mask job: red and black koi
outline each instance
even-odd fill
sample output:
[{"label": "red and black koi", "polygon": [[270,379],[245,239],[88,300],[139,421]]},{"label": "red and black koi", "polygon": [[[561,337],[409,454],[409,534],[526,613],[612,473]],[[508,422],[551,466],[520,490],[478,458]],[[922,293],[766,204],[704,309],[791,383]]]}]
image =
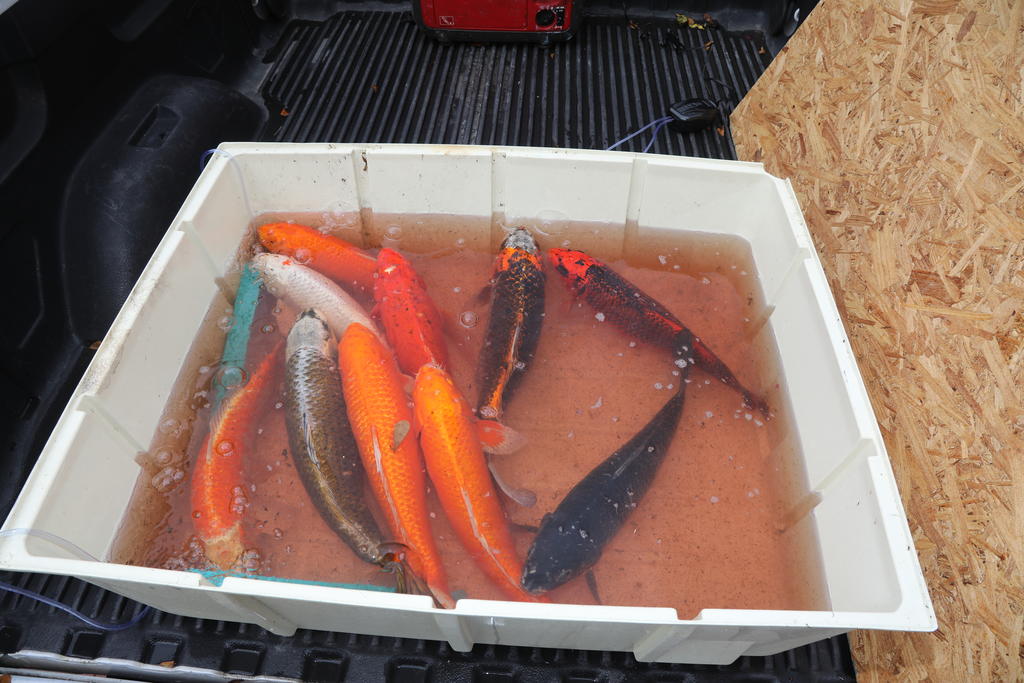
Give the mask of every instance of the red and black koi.
[{"label": "red and black koi", "polygon": [[580,251],[555,247],[549,251],[550,260],[575,294],[582,297],[593,307],[604,314],[606,320],[632,337],[663,347],[692,362],[741,394],[746,405],[770,417],[770,411],[766,402],[743,386],[724,362],[677,318],[661,304],[617,273],[604,263]]}]

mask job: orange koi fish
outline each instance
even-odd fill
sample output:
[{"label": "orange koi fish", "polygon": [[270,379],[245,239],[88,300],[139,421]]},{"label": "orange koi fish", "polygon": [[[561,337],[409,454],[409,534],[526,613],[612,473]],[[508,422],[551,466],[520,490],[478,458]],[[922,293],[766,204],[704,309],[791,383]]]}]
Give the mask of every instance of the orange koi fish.
[{"label": "orange koi fish", "polygon": [[517,553],[510,528],[493,484],[478,434],[477,422],[470,407],[446,371],[435,365],[424,365],[417,374],[413,390],[414,412],[427,469],[444,511],[460,541],[484,572],[510,599],[535,602],[547,600],[528,592],[519,585],[524,565]]},{"label": "orange koi fish", "polygon": [[279,222],[262,225],[258,230],[259,239],[264,248],[274,253],[288,256],[349,288],[354,286],[367,292],[373,291],[377,263],[375,258],[361,249],[339,238],[325,234],[316,229],[302,225]]},{"label": "orange koi fish", "polygon": [[245,384],[237,388],[226,397],[211,422],[210,430],[198,454],[191,477],[191,503],[195,531],[204,544],[207,557],[221,569],[231,569],[245,550],[242,523],[246,502],[245,462],[255,422],[275,388],[282,368],[281,355],[282,341],[263,359]]},{"label": "orange koi fish", "polygon": [[450,594],[446,573],[431,531],[427,503],[424,464],[417,440],[411,432],[413,413],[404,389],[404,381],[393,355],[370,330],[354,322],[346,331],[338,347],[338,356],[347,413],[374,496],[386,517],[394,539],[406,547],[405,559],[413,573],[425,581],[430,591],[442,607],[455,607],[455,602]]},{"label": "orange koi fish", "polygon": [[374,286],[375,312],[384,327],[388,342],[394,350],[402,371],[414,376],[423,365],[430,363],[443,367],[447,366],[448,358],[440,314],[427,293],[425,285],[408,261],[396,251],[385,247],[378,254],[377,278]]}]

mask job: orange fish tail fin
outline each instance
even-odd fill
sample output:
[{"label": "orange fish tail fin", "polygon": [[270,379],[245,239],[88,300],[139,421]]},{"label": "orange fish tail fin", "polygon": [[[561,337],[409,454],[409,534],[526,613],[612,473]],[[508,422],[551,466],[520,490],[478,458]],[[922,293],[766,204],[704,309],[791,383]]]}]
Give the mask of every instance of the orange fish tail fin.
[{"label": "orange fish tail fin", "polygon": [[245,552],[245,545],[243,540],[241,523],[239,520],[225,531],[214,537],[203,539],[206,557],[219,568],[223,570],[228,570],[234,567]]},{"label": "orange fish tail fin", "polygon": [[495,420],[487,419],[477,420],[477,433],[484,451],[496,455],[504,455],[516,452],[525,446],[528,440],[525,436],[511,428]]},{"label": "orange fish tail fin", "polygon": [[[527,442],[526,437],[509,427],[495,420],[487,419],[481,419],[476,422],[478,436],[484,451],[492,455],[506,455],[520,450]],[[533,507],[536,503],[536,494],[528,489],[515,487],[504,478],[489,459],[488,464],[493,480],[498,487],[506,496],[519,505],[525,507]]]}]

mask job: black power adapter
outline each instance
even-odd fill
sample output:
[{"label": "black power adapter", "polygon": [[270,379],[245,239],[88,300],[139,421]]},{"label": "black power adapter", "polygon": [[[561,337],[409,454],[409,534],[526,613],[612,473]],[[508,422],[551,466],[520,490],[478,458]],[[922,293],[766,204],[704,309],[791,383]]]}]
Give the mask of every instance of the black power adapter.
[{"label": "black power adapter", "polygon": [[676,132],[683,133],[691,133],[706,129],[720,121],[722,116],[717,104],[705,98],[690,98],[674,104],[669,108],[669,115],[671,119],[668,123],[669,128]]}]

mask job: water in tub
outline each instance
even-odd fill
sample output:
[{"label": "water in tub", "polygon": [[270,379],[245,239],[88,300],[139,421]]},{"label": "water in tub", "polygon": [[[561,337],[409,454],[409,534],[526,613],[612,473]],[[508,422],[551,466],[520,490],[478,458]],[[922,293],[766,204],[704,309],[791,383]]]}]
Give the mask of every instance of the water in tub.
[{"label": "water in tub", "polygon": [[[545,594],[554,602],[594,604],[596,591],[603,604],[672,607],[685,620],[705,608],[819,610],[829,608],[813,522],[807,513],[806,481],[765,305],[748,245],[740,239],[697,232],[647,231],[622,254],[621,229],[542,216],[514,223],[527,226],[542,248],[568,247],[589,252],[663,305],[716,353],[743,385],[769,402],[772,419],[745,405],[739,393],[697,367],[681,371],[661,348],[631,337],[611,324],[611,316],[573,294],[545,256],[545,317],[534,361],[504,409],[502,421],[525,437],[527,443],[514,453],[492,456],[493,466],[510,487],[532,491],[537,501],[527,508],[501,495],[520,563],[527,557],[536,529],[577,483],[645,427],[685,380],[682,416],[651,485],[592,566],[592,583],[582,574]],[[197,534],[190,480],[211,419],[209,404],[232,311],[228,297],[240,268],[234,266],[225,278],[228,285],[211,305],[147,452],[140,455],[141,473],[109,560],[114,562],[179,570],[214,569]],[[243,494],[228,498],[240,517],[245,549],[233,569],[265,576],[347,584],[394,586],[394,576],[360,559],[325,522],[304,489],[289,452],[282,379],[277,381],[264,409],[255,413],[244,453]],[[394,247],[414,265],[442,318],[451,376],[472,407],[478,399],[477,368],[489,316],[489,299],[479,294],[491,277],[501,235],[496,229],[489,249],[473,239],[479,220],[448,216],[353,216],[346,222],[320,213],[262,216],[252,227],[280,219],[307,224],[361,245]],[[427,478],[427,509],[433,534],[454,598],[508,599],[509,593],[486,575],[459,540]],[[264,291],[255,312],[246,364],[250,373],[287,336],[295,312]],[[367,484],[365,498],[384,530],[388,525]],[[251,234],[239,248],[239,264],[253,255],[256,240]],[[349,286],[353,297],[370,311],[373,293]]]}]

